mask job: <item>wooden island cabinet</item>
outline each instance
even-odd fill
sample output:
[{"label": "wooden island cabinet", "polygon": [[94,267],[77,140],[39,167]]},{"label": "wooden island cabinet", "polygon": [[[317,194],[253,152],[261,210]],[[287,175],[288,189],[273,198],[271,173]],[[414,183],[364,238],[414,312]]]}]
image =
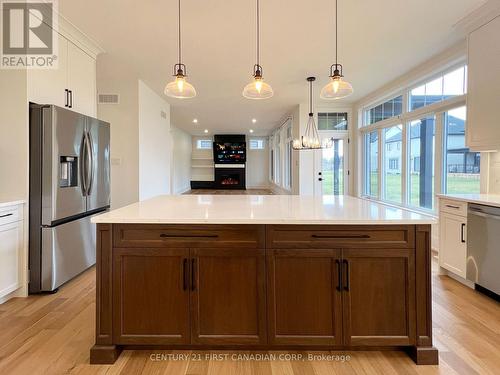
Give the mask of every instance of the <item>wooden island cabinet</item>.
[{"label": "wooden island cabinet", "polygon": [[437,364],[437,351],[432,345],[430,265],[430,224],[347,225],[333,224],[320,225],[256,224],[157,224],[101,222],[97,224],[97,293],[96,344],[91,350],[91,363],[113,363],[123,348],[134,347],[177,349],[311,350],[406,349],[417,364]]}]

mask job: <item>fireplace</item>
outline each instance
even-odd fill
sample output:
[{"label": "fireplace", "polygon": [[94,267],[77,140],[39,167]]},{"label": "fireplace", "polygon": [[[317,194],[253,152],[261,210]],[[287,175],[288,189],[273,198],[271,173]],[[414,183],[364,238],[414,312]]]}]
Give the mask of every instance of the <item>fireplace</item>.
[{"label": "fireplace", "polygon": [[220,189],[245,189],[245,164],[236,164],[234,165],[216,165],[215,170],[215,188]]}]

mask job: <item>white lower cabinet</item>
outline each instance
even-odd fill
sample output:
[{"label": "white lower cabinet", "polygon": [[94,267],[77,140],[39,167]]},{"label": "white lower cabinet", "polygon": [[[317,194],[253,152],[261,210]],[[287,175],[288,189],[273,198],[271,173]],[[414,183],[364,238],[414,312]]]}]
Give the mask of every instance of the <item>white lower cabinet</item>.
[{"label": "white lower cabinet", "polygon": [[467,277],[466,276],[467,238],[466,240],[467,230],[467,220],[466,216],[455,215],[441,210],[439,216],[439,226],[440,230],[439,239],[440,243],[439,250],[439,265],[443,268],[463,278]]},{"label": "white lower cabinet", "polygon": [[23,237],[22,205],[16,206],[0,208],[0,303],[4,301],[5,297],[18,289],[22,286],[22,276],[21,267],[23,267],[23,251],[24,253]]}]

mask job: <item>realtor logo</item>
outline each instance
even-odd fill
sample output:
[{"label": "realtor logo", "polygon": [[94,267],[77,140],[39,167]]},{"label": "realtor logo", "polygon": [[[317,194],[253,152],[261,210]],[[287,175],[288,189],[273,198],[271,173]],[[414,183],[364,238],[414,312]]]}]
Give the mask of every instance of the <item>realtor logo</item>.
[{"label": "realtor logo", "polygon": [[56,1],[39,1],[2,0],[1,5],[2,14],[1,39],[2,43],[1,52],[1,68],[8,69],[52,69],[57,68],[57,25]]}]

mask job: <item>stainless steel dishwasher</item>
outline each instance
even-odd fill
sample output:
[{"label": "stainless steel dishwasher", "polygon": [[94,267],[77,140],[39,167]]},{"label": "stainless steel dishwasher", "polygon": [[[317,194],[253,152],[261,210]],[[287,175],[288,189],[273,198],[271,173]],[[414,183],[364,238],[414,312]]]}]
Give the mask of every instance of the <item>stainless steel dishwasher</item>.
[{"label": "stainless steel dishwasher", "polygon": [[468,237],[466,275],[467,279],[474,282],[477,289],[486,293],[497,299],[500,292],[500,208],[474,204],[469,204],[468,215],[467,233]]}]

